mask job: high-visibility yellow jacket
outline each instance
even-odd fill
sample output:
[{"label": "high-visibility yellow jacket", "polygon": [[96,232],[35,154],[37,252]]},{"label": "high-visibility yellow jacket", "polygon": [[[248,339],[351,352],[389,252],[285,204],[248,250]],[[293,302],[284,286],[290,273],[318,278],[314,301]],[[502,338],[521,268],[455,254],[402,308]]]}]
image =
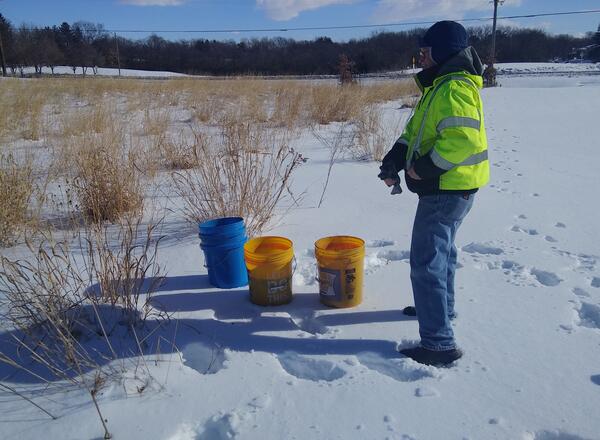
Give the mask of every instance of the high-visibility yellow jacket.
[{"label": "high-visibility yellow jacket", "polygon": [[[421,195],[434,193],[453,192],[474,192],[489,181],[489,164],[482,103],[479,91],[482,87],[481,63],[474,49],[468,47],[438,69],[433,80],[428,84],[422,84],[423,76],[416,75],[417,82],[423,93],[421,98],[395,147],[405,155],[402,159],[396,158],[395,163],[407,170],[412,166],[422,180],[415,180],[406,175],[408,188]],[[384,162],[393,158],[386,156]]]}]

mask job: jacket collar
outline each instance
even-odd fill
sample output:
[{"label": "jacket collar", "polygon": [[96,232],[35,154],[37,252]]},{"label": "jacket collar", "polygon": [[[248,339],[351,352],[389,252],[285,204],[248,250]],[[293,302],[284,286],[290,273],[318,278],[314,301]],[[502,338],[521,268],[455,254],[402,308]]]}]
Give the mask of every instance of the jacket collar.
[{"label": "jacket collar", "polygon": [[449,73],[464,72],[474,75],[481,76],[483,73],[483,65],[477,53],[474,48],[470,46],[462,50],[440,65],[435,65],[416,74],[415,81],[421,90],[432,86],[436,79]]}]

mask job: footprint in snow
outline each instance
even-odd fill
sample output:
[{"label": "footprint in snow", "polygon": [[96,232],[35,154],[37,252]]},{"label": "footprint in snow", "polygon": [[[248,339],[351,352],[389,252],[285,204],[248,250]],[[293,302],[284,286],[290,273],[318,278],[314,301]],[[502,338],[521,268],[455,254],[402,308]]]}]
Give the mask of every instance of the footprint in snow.
[{"label": "footprint in snow", "polygon": [[345,371],[330,361],[322,359],[317,359],[300,355],[294,352],[285,352],[277,356],[279,362],[283,369],[289,374],[299,379],[303,379],[313,381],[326,381],[330,382],[341,378],[347,375]]},{"label": "footprint in snow", "polygon": [[581,302],[579,309],[577,311],[579,319],[579,326],[597,329],[600,329],[600,306],[590,303],[585,302]]},{"label": "footprint in snow", "polygon": [[440,394],[438,390],[434,388],[423,386],[425,387],[420,387],[415,390],[415,396],[418,397],[436,397],[440,396]]},{"label": "footprint in snow", "polygon": [[400,261],[408,261],[410,258],[410,251],[404,250],[384,249],[386,250],[380,250],[366,255],[364,270],[367,275],[382,267],[387,265],[391,262]]},{"label": "footprint in snow", "polygon": [[576,296],[588,298],[590,297],[590,294],[582,288],[576,287],[572,289],[572,291]]},{"label": "footprint in snow", "polygon": [[[569,251],[561,250],[555,250],[558,255],[567,257],[575,261],[576,267],[574,268],[587,272],[592,272],[594,271],[598,261],[598,256],[587,254],[581,254],[573,253]],[[600,286],[600,279],[598,282]]]},{"label": "footprint in snow", "polygon": [[462,251],[473,254],[494,255],[499,255],[504,253],[503,249],[495,247],[480,243],[474,243],[474,242],[460,248]]},{"label": "footprint in snow", "polygon": [[514,261],[508,260],[503,260],[501,264],[502,269],[513,272],[522,272],[524,266]]},{"label": "footprint in snow", "polygon": [[406,250],[385,250],[383,251],[378,251],[376,255],[379,258],[384,259],[390,261],[395,261],[410,260],[410,251]]},{"label": "footprint in snow", "polygon": [[541,430],[533,433],[527,433],[523,436],[524,440],[593,440],[588,438],[576,435],[562,431]]},{"label": "footprint in snow", "polygon": [[436,368],[422,365],[405,358],[393,358],[389,359],[372,352],[363,352],[356,355],[359,362],[367,368],[401,382],[410,382],[419,380],[428,377],[440,377],[440,374]]},{"label": "footprint in snow", "polygon": [[264,394],[264,395],[253,398],[248,404],[248,405],[252,410],[252,412],[256,412],[269,406],[270,406],[271,402],[271,398],[268,394]]},{"label": "footprint in snow", "polygon": [[325,334],[329,332],[329,328],[325,325],[321,324],[316,316],[314,311],[310,310],[297,310],[290,313],[290,320],[298,329],[303,331],[314,335],[319,334]]},{"label": "footprint in snow", "polygon": [[237,437],[240,433],[240,427],[242,420],[236,411],[230,413],[222,414],[214,416],[198,429],[199,433],[193,440],[229,440]]},{"label": "footprint in snow", "polygon": [[215,374],[225,367],[226,356],[222,348],[215,345],[210,346],[201,342],[194,342],[187,345],[182,349],[182,353],[184,360],[184,364],[202,374]]},{"label": "footprint in snow", "polygon": [[395,245],[395,242],[391,240],[385,240],[381,239],[383,240],[370,240],[365,243],[366,247],[382,247],[391,246]]},{"label": "footprint in snow", "polygon": [[534,268],[533,267],[530,271],[531,275],[533,275],[539,283],[545,286],[550,287],[556,286],[562,282],[563,280],[554,273]]},{"label": "footprint in snow", "polygon": [[600,386],[600,374],[596,374],[591,376],[590,379],[593,383]]},{"label": "footprint in snow", "polygon": [[596,288],[600,288],[600,277],[593,277],[590,284],[591,284],[592,287]]},{"label": "footprint in snow", "polygon": [[557,222],[554,226],[558,228],[566,228],[566,225],[565,224],[561,222]]},{"label": "footprint in snow", "polygon": [[511,229],[511,231],[516,232],[526,233],[526,234],[534,236],[539,234],[537,230],[534,229],[522,228],[517,225],[514,225]]}]

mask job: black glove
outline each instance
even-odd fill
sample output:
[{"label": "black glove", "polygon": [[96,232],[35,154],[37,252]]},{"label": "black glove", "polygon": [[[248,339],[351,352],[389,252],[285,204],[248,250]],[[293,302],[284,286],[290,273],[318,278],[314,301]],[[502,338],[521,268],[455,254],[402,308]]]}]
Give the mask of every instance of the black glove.
[{"label": "black glove", "polygon": [[393,163],[387,161],[382,163],[380,167],[380,172],[377,177],[382,180],[391,179],[400,182],[400,178],[398,172],[395,167]]},{"label": "black glove", "polygon": [[394,165],[390,162],[385,161],[380,167],[380,172],[378,176],[381,180],[392,179],[394,183],[391,194],[393,195],[402,193],[402,189],[400,185],[401,180],[399,175]]}]

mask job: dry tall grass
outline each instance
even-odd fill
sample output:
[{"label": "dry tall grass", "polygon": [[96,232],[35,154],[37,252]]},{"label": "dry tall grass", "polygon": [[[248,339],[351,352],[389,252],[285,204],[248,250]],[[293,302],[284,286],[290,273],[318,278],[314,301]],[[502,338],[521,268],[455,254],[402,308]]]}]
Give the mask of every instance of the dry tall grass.
[{"label": "dry tall grass", "polygon": [[[144,331],[141,324],[154,312],[150,304],[151,296],[162,279],[161,270],[157,263],[158,244],[161,239],[154,234],[160,222],[150,222],[147,226],[142,225],[141,216],[132,216],[115,226],[88,224],[79,233],[79,243],[83,252],[82,258],[76,258],[67,241],[56,241],[49,234],[40,242],[27,241],[30,256],[15,261],[0,255],[0,317],[14,348],[4,345],[0,354],[0,361],[31,375],[41,382],[49,383],[56,379],[70,382],[89,393],[100,418],[107,439],[110,435],[96,397],[99,391],[113,379],[121,378],[126,370],[125,357],[145,354],[137,334]],[[115,351],[115,336],[121,346],[124,334],[135,338],[132,352]],[[141,389],[148,385],[144,379]]]},{"label": "dry tall grass", "polygon": [[14,244],[31,218],[31,212],[30,205],[34,197],[36,190],[36,183],[34,173],[33,162],[30,158],[20,163],[10,154],[0,154],[0,247],[10,246]]},{"label": "dry tall grass", "polygon": [[382,122],[382,112],[380,108],[376,106],[370,106],[363,109],[354,121],[355,135],[351,148],[352,153],[354,157],[360,160],[369,160],[382,161],[387,149],[392,141],[389,137]]},{"label": "dry tall grass", "polygon": [[115,226],[92,224],[79,236],[81,247],[85,249],[84,256],[85,268],[90,284],[96,281],[98,288],[92,294],[98,295],[94,302],[119,306],[124,312],[124,320],[130,325],[137,325],[144,322],[151,315],[156,313],[151,306],[151,296],[163,280],[162,270],[157,261],[158,247],[163,237],[156,234],[163,220],[151,221],[145,225],[142,221],[142,215],[124,215]]},{"label": "dry tall grass", "polygon": [[79,203],[79,209],[91,222],[115,221],[125,214],[131,212],[139,211],[142,207],[143,194],[140,169],[136,166],[137,153],[124,148],[124,138],[122,132],[118,128],[104,133],[88,133],[69,141],[66,157],[70,159],[72,167],[73,176],[70,182]]},{"label": "dry tall grass", "polygon": [[247,231],[251,237],[262,232],[273,216],[276,206],[286,194],[292,173],[302,162],[302,156],[289,147],[285,132],[278,132],[251,124],[231,120],[220,127],[220,137],[216,138],[200,133],[196,133],[195,153],[198,165],[194,168],[173,173],[173,179],[176,191],[185,203],[184,214],[188,220],[197,223],[211,218],[231,216],[239,216],[245,218]]}]

